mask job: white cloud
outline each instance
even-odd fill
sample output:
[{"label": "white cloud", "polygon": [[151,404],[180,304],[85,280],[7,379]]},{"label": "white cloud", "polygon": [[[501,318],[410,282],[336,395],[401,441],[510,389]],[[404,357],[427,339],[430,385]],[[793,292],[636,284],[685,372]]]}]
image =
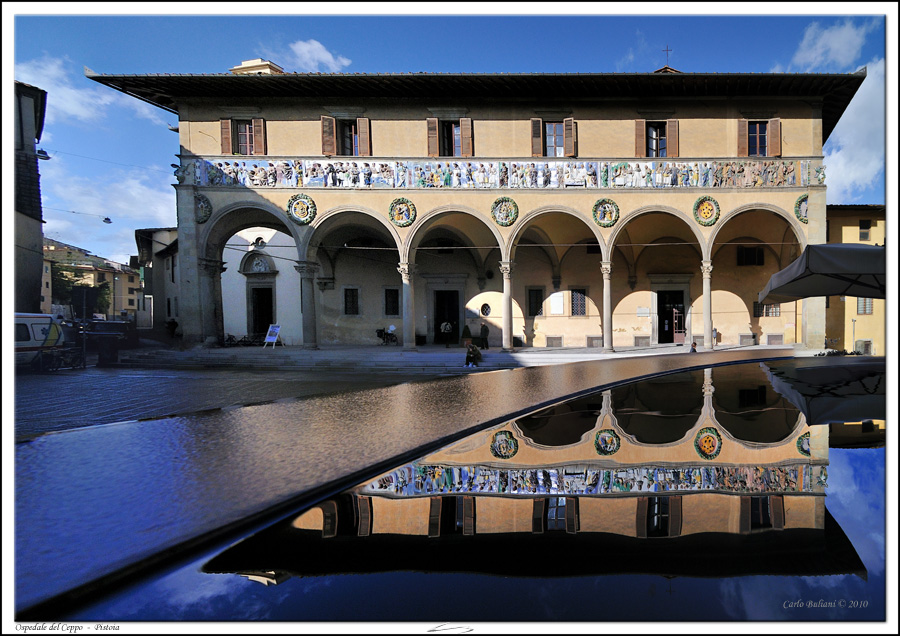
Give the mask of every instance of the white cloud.
[{"label": "white cloud", "polygon": [[[48,94],[46,117],[48,125],[69,120],[90,123],[101,121],[107,117],[111,107],[121,108],[132,111],[139,118],[147,119],[156,124],[166,124],[156,109],[141,101],[93,83],[79,75],[77,80],[73,81],[72,77],[76,72],[66,67],[72,65],[67,59],[44,56],[45,57],[15,64],[15,79],[45,90]],[[91,85],[79,87],[79,82]]]},{"label": "white cloud", "polygon": [[875,185],[878,179],[883,176],[885,161],[885,59],[879,59],[870,63],[867,68],[867,76],[829,138],[824,149],[824,160],[827,170],[827,202],[832,204],[851,203],[865,190]]},{"label": "white cloud", "polygon": [[791,61],[791,66],[801,72],[840,72],[856,64],[859,58],[868,33],[874,29],[875,25],[873,21],[857,24],[848,19],[840,23],[824,29],[818,22],[814,22],[807,27],[801,42]]},{"label": "white cloud", "polygon": [[298,40],[289,45],[290,53],[267,53],[276,64],[280,58],[285,60],[284,68],[299,72],[339,72],[345,67],[351,65],[351,60],[343,56],[330,52],[317,40],[311,39],[306,41]]}]

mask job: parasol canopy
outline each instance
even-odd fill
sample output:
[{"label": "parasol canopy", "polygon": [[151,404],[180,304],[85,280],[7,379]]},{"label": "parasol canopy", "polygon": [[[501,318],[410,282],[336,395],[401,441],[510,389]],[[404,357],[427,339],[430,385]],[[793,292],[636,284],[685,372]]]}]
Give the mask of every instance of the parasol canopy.
[{"label": "parasol canopy", "polygon": [[885,298],[886,251],[884,246],[877,246],[857,244],[821,244],[807,246],[799,258],[771,277],[765,288],[759,295],[759,304],[771,304],[789,302],[808,297],[837,295],[870,298]]}]

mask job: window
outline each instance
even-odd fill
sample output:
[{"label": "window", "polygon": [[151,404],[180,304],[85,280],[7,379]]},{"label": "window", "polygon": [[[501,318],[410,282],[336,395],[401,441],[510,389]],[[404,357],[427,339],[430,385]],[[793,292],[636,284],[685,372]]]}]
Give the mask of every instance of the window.
[{"label": "window", "polygon": [[780,304],[761,304],[757,302],[754,302],[753,310],[754,312],[754,317],[780,317]]},{"label": "window", "polygon": [[256,118],[252,119],[220,119],[221,154],[260,155],[266,154],[265,133],[264,119]]},{"label": "window", "polygon": [[648,122],[646,138],[647,142],[646,153],[647,157],[667,157],[666,122]]},{"label": "window", "polygon": [[563,122],[544,122],[545,132],[545,156],[552,157],[564,157],[565,145],[563,126]]},{"label": "window", "polygon": [[771,528],[772,526],[769,501],[769,497],[750,497],[750,525],[751,529]]},{"label": "window", "polygon": [[427,157],[469,157],[473,156],[473,145],[472,122],[471,118],[461,118],[457,120],[440,120],[436,117],[426,118],[427,136]]},{"label": "window", "polygon": [[530,317],[543,316],[543,297],[544,293],[543,288],[532,288],[527,290],[528,297],[527,302],[528,316]]},{"label": "window", "polygon": [[549,497],[547,504],[547,530],[566,530],[566,497]]},{"label": "window", "polygon": [[768,123],[765,121],[750,121],[748,124],[748,156],[767,156],[767,131]]},{"label": "window", "polygon": [[539,118],[532,118],[531,121],[532,157],[576,157],[576,146],[577,142],[575,118],[566,118],[561,121],[545,121]]},{"label": "window", "polygon": [[128,282],[130,283],[134,283],[134,276],[130,276],[132,275],[128,276]]},{"label": "window", "polygon": [[669,535],[669,497],[649,497],[647,515],[647,537],[664,537]]},{"label": "window", "polygon": [[873,312],[873,303],[871,298],[866,298],[859,297],[857,300],[857,315],[871,315]]},{"label": "window", "polygon": [[571,316],[587,316],[586,306],[586,299],[587,293],[585,288],[574,288],[570,290],[571,296]]},{"label": "window", "polygon": [[128,305],[133,307],[134,305],[135,307],[135,300],[133,299],[128,299]]},{"label": "window", "polygon": [[439,148],[441,156],[446,156],[461,157],[461,132],[459,122],[440,122],[440,137]]},{"label": "window", "polygon": [[344,315],[359,315],[359,288],[344,288]]},{"label": "window", "polygon": [[166,302],[166,313],[167,317],[171,317],[172,315],[171,298],[167,297]]},{"label": "window", "polygon": [[870,231],[871,227],[871,220],[859,220],[859,241],[869,241],[871,235]]},{"label": "window", "polygon": [[97,281],[100,282],[106,282],[106,273],[100,272],[97,276]]},{"label": "window", "polygon": [[328,156],[371,156],[369,118],[344,119],[338,119],[328,116],[321,116],[322,154]]},{"label": "window", "polygon": [[737,266],[760,266],[764,265],[764,248],[761,246],[747,246],[737,245]]},{"label": "window", "polygon": [[384,315],[393,317],[400,316],[400,290],[397,288],[386,288],[384,291]]},{"label": "window", "polygon": [[128,294],[132,295],[136,294],[137,290],[136,288],[130,287],[128,289]]}]

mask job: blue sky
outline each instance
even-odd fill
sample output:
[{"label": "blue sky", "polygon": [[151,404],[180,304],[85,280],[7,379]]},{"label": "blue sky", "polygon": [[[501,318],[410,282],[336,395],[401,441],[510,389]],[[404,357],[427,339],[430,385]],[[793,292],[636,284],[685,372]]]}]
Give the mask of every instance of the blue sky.
[{"label": "blue sky", "polygon": [[[360,15],[375,10],[403,10],[416,5],[327,4],[265,4],[272,13],[298,10],[359,12],[349,17],[330,15],[280,15],[273,17],[171,15],[189,4],[127,4],[142,15],[51,15],[41,3],[4,3],[4,75],[48,90],[47,120],[40,145],[53,159],[40,163],[46,235],[118,262],[135,253],[134,229],[176,225],[172,164],[177,161],[178,137],[166,128],[177,123],[175,116],[84,78],[83,67],[109,74],[180,73],[221,73],[244,60],[263,56],[294,72],[398,73],[403,72],[622,72],[651,72],[667,63],[682,72],[852,72],[865,65],[869,75],[825,147],[829,203],[885,203],[885,12],[893,16],[897,8],[890,4],[852,5],[868,15],[802,15],[815,5],[754,5],[759,11],[772,10],[762,17],[689,15],[667,16],[672,4],[621,5],[623,10],[647,15],[591,16],[592,5],[567,5],[574,15],[476,15],[482,5],[454,5],[462,15]],[[518,11],[548,10],[525,2]],[[688,13],[711,5],[682,6]]]}]

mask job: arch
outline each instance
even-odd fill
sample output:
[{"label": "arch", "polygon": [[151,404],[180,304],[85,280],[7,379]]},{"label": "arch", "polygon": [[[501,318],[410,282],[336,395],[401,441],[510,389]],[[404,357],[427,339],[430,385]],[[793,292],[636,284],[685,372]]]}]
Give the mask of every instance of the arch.
[{"label": "arch", "polygon": [[[293,223],[289,223],[282,210],[268,202],[250,201],[239,201],[215,210],[200,232],[198,238],[199,252],[207,258],[219,260],[226,240],[237,232],[250,227],[265,227],[289,235],[299,247],[301,237]],[[242,211],[239,216],[232,213]],[[211,253],[214,249],[217,253]]]},{"label": "arch", "polygon": [[609,238],[609,242],[610,250],[614,249],[616,241],[620,235],[631,222],[640,216],[652,213],[662,213],[671,215],[682,221],[696,239],[701,249],[701,254],[702,260],[709,260],[709,251],[707,242],[698,226],[693,220],[692,216],[670,206],[660,205],[653,205],[651,206],[644,206],[631,211],[621,217],[617,227],[613,231]]},{"label": "arch", "polygon": [[583,224],[595,238],[601,250],[603,260],[608,260],[609,252],[606,241],[604,240],[599,227],[586,221],[583,214],[571,207],[556,204],[538,207],[522,215],[509,239],[509,243],[505,248],[504,260],[514,260],[515,249],[521,237],[535,219],[543,215],[551,213],[560,213],[568,215],[576,219]]},{"label": "arch", "polygon": [[311,231],[303,236],[302,240],[298,242],[298,251],[302,260],[314,260],[315,254],[315,247],[310,253],[310,245],[314,236],[328,230],[327,225],[333,224],[340,214],[351,213],[362,214],[375,220],[386,230],[393,240],[396,248],[400,251],[402,242],[396,227],[383,215],[373,209],[357,205],[341,205],[320,213],[310,224]]},{"label": "arch", "polygon": [[718,235],[731,219],[742,213],[762,210],[772,212],[781,217],[786,221],[788,226],[793,229],[795,235],[801,247],[801,252],[807,245],[807,237],[800,222],[792,212],[789,213],[778,206],[762,202],[756,202],[739,206],[721,215],[720,218],[712,232],[709,239],[710,250],[715,243]]},{"label": "arch", "polygon": [[[493,236],[502,256],[506,253],[504,241],[499,229],[487,222],[483,214],[471,207],[454,204],[447,204],[432,209],[418,216],[413,228],[399,248],[400,252],[401,262],[415,262],[410,256],[412,251],[421,241],[433,221],[438,217],[446,214],[457,213],[469,215],[481,223]],[[465,236],[460,231],[457,236]]]}]

